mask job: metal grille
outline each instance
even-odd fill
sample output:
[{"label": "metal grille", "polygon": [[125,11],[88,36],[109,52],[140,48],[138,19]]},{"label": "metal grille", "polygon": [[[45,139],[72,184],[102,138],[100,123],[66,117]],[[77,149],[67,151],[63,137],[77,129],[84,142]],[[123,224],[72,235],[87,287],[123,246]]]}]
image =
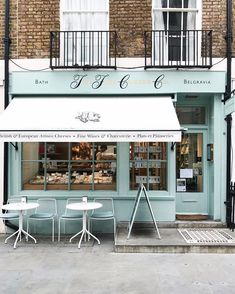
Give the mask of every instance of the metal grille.
[{"label": "metal grille", "polygon": [[116,55],[117,33],[114,31],[59,31],[55,32],[50,32],[50,66],[52,69],[67,68],[81,68],[85,69],[92,68],[112,68],[116,69]]},{"label": "metal grille", "polygon": [[202,244],[208,244],[231,243],[235,243],[235,238],[230,235],[225,231],[221,229],[191,229],[187,228],[189,229],[178,229],[179,232],[187,243]]},{"label": "metal grille", "polygon": [[166,68],[170,67],[181,68],[188,68],[192,67],[209,68],[212,66],[212,30],[153,30],[151,31],[146,31],[144,35],[145,41],[145,68]]}]

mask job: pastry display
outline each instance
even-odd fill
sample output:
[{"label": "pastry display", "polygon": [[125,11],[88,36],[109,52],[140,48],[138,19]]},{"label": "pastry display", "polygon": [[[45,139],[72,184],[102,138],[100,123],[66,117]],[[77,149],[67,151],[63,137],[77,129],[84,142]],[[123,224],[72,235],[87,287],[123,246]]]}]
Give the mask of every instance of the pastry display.
[{"label": "pastry display", "polygon": [[72,160],[89,160],[91,157],[91,148],[89,143],[85,142],[80,142],[80,143],[72,147],[73,157],[72,155]]},{"label": "pastry display", "polygon": [[68,184],[69,180],[69,178],[68,173],[63,174],[61,173],[55,172],[57,173],[54,173],[48,174],[47,179],[47,183],[50,184]]},{"label": "pastry display", "polygon": [[[63,174],[61,173],[50,173],[52,174],[47,174],[46,180],[48,184],[68,184],[69,178],[68,173]],[[44,184],[45,180],[45,178],[46,177],[37,175],[30,181],[30,184]]]},{"label": "pastry display", "polygon": [[[69,177],[68,172],[63,174],[64,173],[60,173],[56,172],[56,173],[47,174],[46,180],[48,184],[68,184],[69,181]],[[87,175],[87,173],[83,173],[81,176],[78,172],[73,172],[71,176],[71,178],[72,178],[70,182],[74,184],[92,184],[93,174]],[[113,180],[112,175],[102,174],[102,172],[95,172],[94,175],[94,183],[97,184],[101,184],[99,183],[106,184],[111,184]],[[44,184],[45,178],[46,177],[42,176],[36,175],[30,182],[30,184]]]},{"label": "pastry display", "polygon": [[[62,149],[58,152],[53,154],[52,149],[49,157],[43,157],[40,163],[38,174],[33,176],[28,183],[24,183],[28,190],[33,183],[32,189],[41,189],[40,185],[51,185],[48,189],[64,189],[64,186],[69,184],[76,185],[96,185],[100,184],[107,185],[115,184],[116,164],[116,155],[113,146],[103,144],[99,145],[95,145],[91,143],[83,142],[71,143],[71,152],[68,152],[68,149]],[[71,154],[70,160],[66,160],[67,154]],[[74,189],[83,189],[78,186]],[[52,185],[59,185],[53,188]]]},{"label": "pastry display", "polygon": [[[99,183],[106,184],[111,184],[113,180],[112,176],[108,175],[103,175],[102,172],[95,172],[94,175],[94,183],[97,184],[101,184]],[[88,175],[85,173],[82,175],[76,175],[73,183],[76,184],[90,184],[92,183],[93,175]]]},{"label": "pastry display", "polygon": [[30,184],[44,184],[45,180],[45,177],[43,176],[38,175],[36,176],[32,179],[30,180]]}]

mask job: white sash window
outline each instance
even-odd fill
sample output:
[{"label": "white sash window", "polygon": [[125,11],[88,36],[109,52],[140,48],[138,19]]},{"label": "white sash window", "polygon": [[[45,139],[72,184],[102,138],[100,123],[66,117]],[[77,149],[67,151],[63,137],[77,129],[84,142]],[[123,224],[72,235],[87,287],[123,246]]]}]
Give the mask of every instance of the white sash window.
[{"label": "white sash window", "polygon": [[101,31],[108,31],[109,25],[109,0],[61,0],[61,31],[66,31],[66,33],[62,33],[60,42],[61,46],[61,56],[63,56],[67,59],[68,65],[73,65],[74,62],[80,65],[101,65],[106,59],[108,55],[108,41],[109,37],[108,33],[101,33]]},{"label": "white sash window", "polygon": [[198,29],[200,6],[201,0],[153,0],[153,30],[157,31],[154,35],[154,39],[155,45],[153,53],[157,62],[161,64],[165,64],[181,62],[181,63],[187,60],[187,66],[194,62],[200,51],[201,37],[201,33],[197,31]]}]

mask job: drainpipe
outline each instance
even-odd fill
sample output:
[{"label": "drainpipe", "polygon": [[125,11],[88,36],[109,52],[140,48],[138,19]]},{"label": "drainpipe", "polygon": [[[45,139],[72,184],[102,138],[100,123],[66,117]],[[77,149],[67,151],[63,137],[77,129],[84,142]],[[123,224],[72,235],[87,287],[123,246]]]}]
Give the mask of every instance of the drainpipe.
[{"label": "drainpipe", "polygon": [[230,227],[231,223],[232,203],[231,204],[230,190],[231,172],[231,133],[232,119],[232,115],[230,114],[228,115],[227,115],[225,119],[227,123],[227,159],[226,178],[226,200],[224,203],[226,206],[226,222],[228,227]]},{"label": "drainpipe", "polygon": [[[11,44],[10,35],[9,25],[10,21],[10,0],[5,0],[5,24],[4,45],[4,108],[8,107],[9,101],[9,68],[10,48],[10,42]],[[3,174],[4,178],[3,183],[3,198],[4,203],[6,203],[8,199],[8,143],[4,142],[4,163]],[[6,220],[5,225],[15,230],[19,229],[18,228],[18,227]]]},{"label": "drainpipe", "polygon": [[227,0],[227,23],[226,42],[226,48],[227,66],[227,73],[226,90],[224,100],[225,103],[231,96],[231,76],[232,58],[232,0]]},{"label": "drainpipe", "polygon": [[[227,23],[226,42],[226,46],[227,68],[227,72],[226,91],[224,97],[224,104],[231,96],[231,78],[232,56],[232,0],[227,0]],[[231,220],[231,209],[230,192],[231,170],[231,131],[232,117],[230,113],[226,118],[227,128],[227,149],[226,164],[227,168],[226,177],[226,201],[224,202],[226,206],[226,222],[228,227],[230,226]]]},{"label": "drainpipe", "polygon": [[[4,82],[5,80],[4,87],[4,108],[8,107],[9,101],[9,59],[10,43],[10,39],[9,35],[10,35],[9,31],[10,11],[10,0],[5,0],[5,26],[4,47]],[[4,176],[3,185],[4,203],[6,203],[8,199],[8,143],[4,143]]]}]

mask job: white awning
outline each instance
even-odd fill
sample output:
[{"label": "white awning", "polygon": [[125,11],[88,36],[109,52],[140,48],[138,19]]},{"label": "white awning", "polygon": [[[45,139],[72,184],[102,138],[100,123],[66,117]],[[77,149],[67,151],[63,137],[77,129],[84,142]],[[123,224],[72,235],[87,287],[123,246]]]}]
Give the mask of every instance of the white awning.
[{"label": "white awning", "polygon": [[73,98],[69,97],[59,98],[47,97],[39,98],[14,98],[7,107],[0,115],[0,141],[11,142],[75,142],[79,141],[100,142],[108,142],[110,141],[123,142],[148,141],[175,142],[181,141],[181,130],[173,104],[170,97],[99,97],[79,97]]}]

